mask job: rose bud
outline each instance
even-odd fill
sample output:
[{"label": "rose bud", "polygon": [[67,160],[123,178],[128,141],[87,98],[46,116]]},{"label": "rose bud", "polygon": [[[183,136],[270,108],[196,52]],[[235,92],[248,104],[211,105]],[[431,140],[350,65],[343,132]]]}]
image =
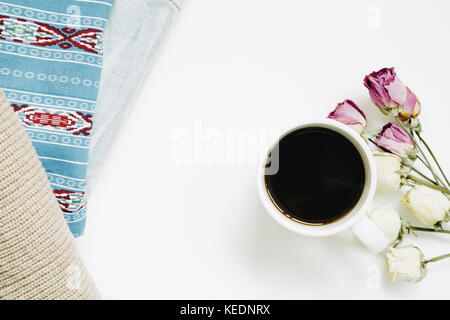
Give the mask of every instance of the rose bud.
[{"label": "rose bud", "polygon": [[381,192],[395,192],[399,190],[401,186],[401,177],[402,159],[398,156],[394,154],[390,153],[375,153],[374,156],[377,172],[377,190]]},{"label": "rose bud", "polygon": [[439,222],[446,220],[450,209],[450,201],[444,194],[432,188],[421,185],[416,185],[407,192],[402,199],[401,203],[408,207],[411,212],[416,216],[419,221],[426,225],[432,226]]},{"label": "rose bud", "polygon": [[384,68],[378,71],[373,72],[365,77],[364,82],[365,87],[369,90],[369,93],[372,100],[381,110],[388,110],[397,109],[399,106],[395,99],[402,99],[407,96],[407,91],[406,87],[396,75],[394,68]]},{"label": "rose bud", "polygon": [[415,95],[408,88],[408,92],[407,96],[405,100],[401,105],[402,107],[400,111],[399,116],[402,120],[408,120],[406,119],[416,118],[420,113],[421,109],[421,105],[419,101]]},{"label": "rose bud", "polygon": [[369,93],[374,104],[378,106],[385,114],[392,110],[398,109],[401,119],[407,119],[418,116],[421,109],[421,105],[417,98],[408,87],[407,88],[397,76],[393,68],[384,68],[365,77],[364,84],[369,91]]},{"label": "rose bud", "polygon": [[336,120],[347,125],[353,129],[359,134],[361,134],[364,132],[367,125],[367,121],[366,117],[364,113],[353,101],[349,100],[345,100],[344,102],[338,104],[334,111],[329,114],[328,118]]},{"label": "rose bud", "polygon": [[403,158],[412,157],[415,153],[415,146],[414,142],[407,132],[398,125],[394,123],[389,123],[384,126],[382,130],[376,138],[376,144],[380,147],[397,155]]},{"label": "rose bud", "polygon": [[401,220],[398,213],[394,209],[387,207],[373,207],[366,215],[378,228],[391,242],[398,238],[401,230],[402,224]]},{"label": "rose bud", "polygon": [[407,245],[409,246],[405,246],[394,248],[395,247],[390,248],[386,255],[389,275],[392,281],[402,280],[414,282],[418,282],[424,278],[426,274],[426,265],[424,262],[424,256],[420,249],[411,245]]}]

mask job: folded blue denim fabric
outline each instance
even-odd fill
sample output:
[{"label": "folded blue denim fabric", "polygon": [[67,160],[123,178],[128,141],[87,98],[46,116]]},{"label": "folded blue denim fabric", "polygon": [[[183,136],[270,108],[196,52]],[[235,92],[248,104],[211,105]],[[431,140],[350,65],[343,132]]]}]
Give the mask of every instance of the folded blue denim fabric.
[{"label": "folded blue denim fabric", "polygon": [[2,0],[0,4],[0,86],[4,91],[10,103],[21,119],[46,171],[53,190],[71,230],[75,236],[81,235],[84,229],[86,212],[86,179],[90,140],[103,60],[103,34],[114,0]]},{"label": "folded blue denim fabric", "polygon": [[95,124],[92,135],[88,172],[88,186],[91,191],[101,168],[107,158],[107,154],[111,146],[130,110],[131,106],[148,71],[155,60],[161,44],[166,37],[172,22],[182,3],[182,0],[116,0],[105,33],[105,44],[104,65],[95,117]]}]

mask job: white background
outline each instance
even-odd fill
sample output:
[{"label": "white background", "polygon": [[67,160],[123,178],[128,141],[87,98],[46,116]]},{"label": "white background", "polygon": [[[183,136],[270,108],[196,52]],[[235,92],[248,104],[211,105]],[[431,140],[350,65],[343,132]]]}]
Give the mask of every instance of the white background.
[{"label": "white background", "polygon": [[[384,257],[371,255],[349,231],[327,238],[316,239],[300,236],[284,229],[265,213],[256,193],[255,163],[220,163],[208,157],[204,148],[217,147],[219,138],[240,130],[268,132],[294,122],[324,116],[340,101],[350,97],[365,110],[374,131],[380,128],[382,116],[371,104],[362,82],[365,74],[383,67],[395,66],[399,77],[420,97],[423,107],[421,118],[428,140],[449,172],[448,128],[450,56],[450,2],[443,0],[428,1],[392,0],[299,1],[295,0],[190,0],[185,4],[158,61],[148,78],[91,196],[86,234],[80,241],[83,256],[101,290],[112,298],[164,299],[229,298],[233,299],[374,298],[450,298],[449,281],[450,260],[430,265],[428,276],[418,284],[400,283],[393,285],[387,280]],[[449,236],[421,235],[419,239],[411,238],[429,257],[450,252]],[[181,132],[191,136],[194,143],[183,150],[196,150],[198,163],[175,163],[173,155],[183,144],[173,138]],[[378,195],[376,202],[397,205],[400,194],[387,198]],[[235,149],[224,146],[223,153],[230,154]]]}]

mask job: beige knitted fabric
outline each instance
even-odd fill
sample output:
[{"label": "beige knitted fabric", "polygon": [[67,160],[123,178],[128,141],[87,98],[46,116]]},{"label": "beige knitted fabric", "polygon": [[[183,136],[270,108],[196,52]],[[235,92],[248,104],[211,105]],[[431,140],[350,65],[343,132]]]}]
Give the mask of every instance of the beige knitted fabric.
[{"label": "beige knitted fabric", "polygon": [[17,116],[9,105],[3,94],[0,90],[0,299],[4,300],[29,299],[95,299],[100,298],[98,292],[79,256],[76,249],[74,239],[68,228],[47,180],[46,174],[28,137]]}]

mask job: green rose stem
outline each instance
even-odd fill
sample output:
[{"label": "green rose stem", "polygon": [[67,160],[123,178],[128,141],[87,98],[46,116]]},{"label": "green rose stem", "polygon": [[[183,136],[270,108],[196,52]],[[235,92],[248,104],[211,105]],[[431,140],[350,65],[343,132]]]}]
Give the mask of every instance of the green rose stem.
[{"label": "green rose stem", "polygon": [[442,184],[442,182],[439,178],[435,173],[430,164],[430,163],[425,154],[421,148],[413,134],[412,134],[410,129],[406,127],[399,117],[398,115],[395,117],[398,123],[403,129],[411,138],[414,142],[419,151],[422,155],[426,163],[424,163],[431,172],[437,183],[439,180]]},{"label": "green rose stem", "polygon": [[[417,156],[417,160],[418,158],[422,163],[429,171],[433,173],[433,169],[419,156]],[[433,176],[437,178],[437,183],[436,181],[432,181],[434,184],[438,185],[440,184],[441,186],[446,187],[442,180],[437,176],[433,174]]]},{"label": "green rose stem", "polygon": [[447,189],[442,187],[428,182],[417,177],[410,175],[405,178],[412,181],[423,185],[440,191],[448,195],[450,195],[450,190]]},{"label": "green rose stem", "polygon": [[422,173],[418,170],[413,167],[410,167],[410,169],[418,174],[427,180],[435,185],[438,185],[437,182],[434,181],[428,177],[424,174]]},{"label": "green rose stem", "polygon": [[431,259],[424,261],[425,264],[433,262],[435,262],[448,258],[450,258],[450,253],[448,254],[447,254],[435,257]]},{"label": "green rose stem", "polygon": [[412,226],[409,228],[415,231],[426,232],[434,232],[450,234],[450,232],[449,230],[435,229],[430,228],[416,227]]},{"label": "green rose stem", "polygon": [[[439,176],[435,173],[433,168],[430,163],[430,162],[421,148],[419,144],[418,145],[415,139],[414,141],[418,148],[422,155],[423,155],[424,159],[423,159],[419,156],[417,157],[429,170],[433,175],[438,183],[443,187],[448,188],[447,186]],[[435,159],[435,163],[439,165]],[[444,178],[446,179],[445,175]],[[441,173],[443,173],[442,170]],[[414,135],[414,130],[413,133]]]},{"label": "green rose stem", "polygon": [[435,162],[443,177],[447,183],[447,184],[450,188],[450,183],[442,169],[434,154],[431,150],[431,149],[424,139],[421,136],[417,131],[416,134],[421,142],[422,142],[428,151]]}]

